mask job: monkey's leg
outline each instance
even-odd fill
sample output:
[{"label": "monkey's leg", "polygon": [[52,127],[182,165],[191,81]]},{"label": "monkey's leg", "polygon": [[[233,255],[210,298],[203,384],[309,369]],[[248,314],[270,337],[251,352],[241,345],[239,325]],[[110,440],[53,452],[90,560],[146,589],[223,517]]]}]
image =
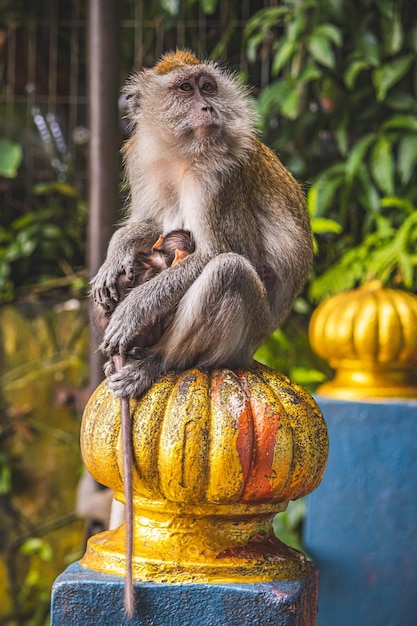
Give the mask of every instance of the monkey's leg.
[{"label": "monkey's leg", "polygon": [[232,253],[217,256],[208,263],[199,277],[192,285],[180,302],[174,317],[160,341],[153,347],[149,348],[147,357],[137,360],[127,359],[126,364],[121,371],[110,375],[109,386],[117,396],[139,397],[163,374],[172,369],[181,370],[196,366],[209,367],[231,367],[252,365],[253,354],[262,341],[272,330],[268,303],[265,289],[253,266],[242,256]]},{"label": "monkey's leg", "polygon": [[255,351],[262,341],[271,331],[270,311],[265,288],[252,264],[242,256],[234,253],[226,253],[217,256],[208,263],[201,275],[192,285],[180,302],[174,318],[162,340],[156,347],[157,351],[162,350],[167,369],[183,369],[196,365],[205,367],[218,366],[232,367],[240,365],[250,365]]}]

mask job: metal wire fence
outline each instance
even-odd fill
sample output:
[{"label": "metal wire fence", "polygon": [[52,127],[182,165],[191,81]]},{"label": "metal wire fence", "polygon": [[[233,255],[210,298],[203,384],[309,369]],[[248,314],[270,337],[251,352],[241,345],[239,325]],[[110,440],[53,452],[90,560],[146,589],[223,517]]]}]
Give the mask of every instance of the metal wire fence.
[{"label": "metal wire fence", "polygon": [[[33,3],[23,2],[22,6],[27,9],[6,14],[0,25],[0,137],[15,141],[23,147],[24,158],[17,177],[12,179],[0,178],[0,194],[1,222],[7,224],[18,215],[33,210],[40,201],[34,191],[37,183],[56,181],[71,183],[85,198],[88,173],[87,164],[87,151],[89,136],[87,113],[87,32],[88,0],[74,0],[64,3],[47,0]],[[148,2],[144,0],[123,0],[120,4],[120,24],[121,86],[132,70],[151,65],[164,52],[177,46],[190,48],[203,56],[219,57],[232,67],[246,73],[251,84],[259,88],[269,81],[269,65],[268,46],[257,64],[249,66],[246,55],[244,29],[249,17],[262,8],[276,3],[272,0],[219,1],[214,12],[208,15],[203,12],[198,2],[182,0],[167,2]]]}]

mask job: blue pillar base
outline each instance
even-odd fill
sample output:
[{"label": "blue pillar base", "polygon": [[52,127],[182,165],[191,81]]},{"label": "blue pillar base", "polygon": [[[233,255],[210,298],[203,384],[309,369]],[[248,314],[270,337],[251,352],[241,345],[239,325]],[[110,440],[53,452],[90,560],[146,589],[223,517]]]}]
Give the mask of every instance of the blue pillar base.
[{"label": "blue pillar base", "polygon": [[73,563],[55,581],[52,592],[51,626],[139,626],[315,626],[317,615],[318,569],[314,566],[313,574],[303,579],[263,583],[239,584],[166,584],[143,582],[135,582],[135,599],[137,614],[131,621],[125,617],[123,607],[123,594],[124,578],[117,576],[111,576],[83,568],[77,563]]},{"label": "blue pillar base", "polygon": [[305,526],[304,545],[320,569],[319,626],[417,626],[417,400],[387,400],[376,402],[343,401],[317,396],[317,401],[327,422],[330,444],[328,464],[322,483],[307,499],[307,516]]}]

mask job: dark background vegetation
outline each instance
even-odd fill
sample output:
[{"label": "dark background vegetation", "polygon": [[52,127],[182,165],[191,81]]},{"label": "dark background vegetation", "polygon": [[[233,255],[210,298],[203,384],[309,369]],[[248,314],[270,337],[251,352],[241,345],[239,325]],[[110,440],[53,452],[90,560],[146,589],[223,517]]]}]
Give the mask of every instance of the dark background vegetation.
[{"label": "dark background vegetation", "polygon": [[[332,373],[309,349],[307,327],[312,310],[321,299],[376,278],[391,286],[416,292],[417,196],[417,6],[413,0],[287,0],[275,1],[159,0],[119,1],[121,24],[121,88],[130,71],[153,64],[160,54],[179,45],[223,62],[241,73],[250,85],[260,114],[260,134],[304,186],[316,241],[316,263],[304,292],[297,300],[287,324],[263,345],[256,357],[287,374],[311,390]],[[46,624],[51,581],[67,564],[82,554],[83,529],[73,512],[73,494],[81,466],[78,449],[79,420],[74,406],[83,407],[78,390],[87,384],[85,299],[87,290],[86,251],[89,122],[87,118],[87,1],[54,2],[50,0],[0,0],[0,295],[3,338],[0,443],[0,574],[7,583],[0,609],[0,624]],[[71,477],[66,496],[50,477],[69,456]],[[289,535],[299,524],[301,507],[278,519],[276,528]],[[33,370],[49,374],[46,393],[33,393]],[[120,205],[115,208],[115,222],[122,212],[126,194],[120,173]],[[47,459],[44,472],[37,475],[32,464]],[[120,143],[126,133],[120,99]],[[61,527],[65,535],[54,537]]]}]

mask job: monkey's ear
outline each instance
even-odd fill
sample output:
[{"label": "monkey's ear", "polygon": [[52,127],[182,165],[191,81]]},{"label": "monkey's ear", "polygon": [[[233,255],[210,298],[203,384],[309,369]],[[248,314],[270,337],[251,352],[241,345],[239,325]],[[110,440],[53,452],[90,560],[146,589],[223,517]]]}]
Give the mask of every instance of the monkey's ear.
[{"label": "monkey's ear", "polygon": [[152,251],[157,250],[161,248],[163,244],[164,236],[162,235],[161,234],[156,242],[152,247]]},{"label": "monkey's ear", "polygon": [[174,266],[181,262],[182,260],[188,256],[188,252],[184,251],[186,250],[175,249],[175,255],[174,259],[172,263],[172,266]]},{"label": "monkey's ear", "polygon": [[140,108],[140,101],[141,97],[140,90],[140,84],[139,75],[137,74],[131,77],[126,84],[123,90],[123,96],[125,101],[125,105],[127,112],[128,117],[133,121]]}]

